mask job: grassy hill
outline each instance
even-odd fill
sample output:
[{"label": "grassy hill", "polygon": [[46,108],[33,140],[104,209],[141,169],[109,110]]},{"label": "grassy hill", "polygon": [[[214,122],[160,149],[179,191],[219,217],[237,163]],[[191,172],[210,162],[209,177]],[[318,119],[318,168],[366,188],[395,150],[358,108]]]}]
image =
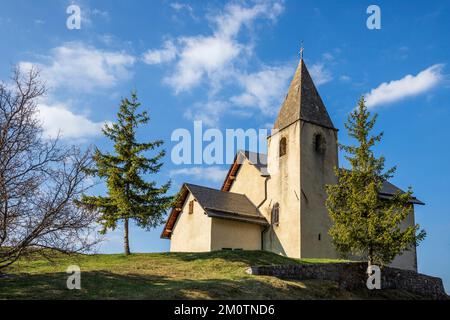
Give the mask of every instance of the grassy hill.
[{"label": "grassy hill", "polygon": [[[329,281],[313,280],[300,281],[279,279],[275,277],[263,276],[252,276],[245,273],[245,269],[251,265],[264,265],[310,263],[326,263],[330,260],[297,260],[279,256],[268,252],[252,251],[220,251],[208,253],[166,253],[122,255],[81,255],[60,257],[51,262],[39,259],[22,261],[7,270],[7,277],[0,277],[0,299],[371,299],[408,299],[421,298],[410,293],[394,290],[371,291],[367,290],[352,292],[339,289],[337,283]],[[67,267],[74,264],[79,265],[81,269],[81,290],[66,290]]]}]

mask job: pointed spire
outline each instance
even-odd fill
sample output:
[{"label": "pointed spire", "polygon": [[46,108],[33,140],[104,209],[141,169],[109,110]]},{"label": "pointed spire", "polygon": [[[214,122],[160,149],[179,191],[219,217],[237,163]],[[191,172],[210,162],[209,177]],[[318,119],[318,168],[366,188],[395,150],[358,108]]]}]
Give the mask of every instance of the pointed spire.
[{"label": "pointed spire", "polygon": [[334,126],[331,120],[320,96],[307,69],[301,54],[300,61],[289,88],[288,93],[282,105],[274,125],[274,129],[282,129],[287,126],[300,119],[304,121],[316,124],[325,127],[334,129]]}]

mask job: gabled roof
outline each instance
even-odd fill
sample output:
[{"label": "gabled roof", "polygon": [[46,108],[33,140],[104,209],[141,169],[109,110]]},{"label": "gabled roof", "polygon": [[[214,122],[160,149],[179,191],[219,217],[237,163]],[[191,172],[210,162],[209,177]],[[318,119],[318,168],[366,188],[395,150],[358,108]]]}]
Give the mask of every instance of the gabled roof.
[{"label": "gabled roof", "polygon": [[220,190],[192,184],[184,183],[180,191],[180,196],[177,202],[171,212],[161,235],[161,238],[170,238],[172,230],[177,220],[183,206],[190,192],[208,216],[218,218],[227,219],[263,225],[269,225],[264,216],[260,213],[258,209],[245,195],[229,192],[225,192]]},{"label": "gabled roof", "polygon": [[243,150],[239,150],[235,156],[233,164],[231,165],[223,184],[221,188],[222,191],[229,191],[234,178],[236,176],[237,172],[244,161],[246,159],[259,171],[262,176],[268,176],[267,163],[267,155],[265,154],[247,151]]},{"label": "gabled roof", "polygon": [[267,175],[267,166],[268,162],[267,155],[265,154],[254,152],[244,150],[240,150],[238,153],[242,154],[261,174],[262,175]]},{"label": "gabled roof", "polygon": [[290,85],[287,95],[281,107],[277,118],[274,125],[274,129],[278,129],[280,130],[300,119],[304,121],[316,124],[325,127],[337,130],[335,129],[321,98],[305,65],[303,59],[301,59]]},{"label": "gabled roof", "polygon": [[254,204],[243,194],[239,194],[230,192],[226,192],[211,188],[190,184],[186,184],[186,186],[202,207],[203,209],[212,211],[228,213],[255,218],[264,218]]},{"label": "gabled roof", "polygon": [[[240,155],[248,158],[251,154],[251,158],[256,159],[264,159],[265,165],[262,161],[256,165],[250,161],[249,162],[253,165],[260,171],[262,176],[268,176],[267,171],[267,156],[264,154],[245,151],[239,151],[236,157],[234,162],[231,166],[229,171],[222,186],[221,191],[228,191],[230,190],[240,166],[242,163],[242,159],[238,157],[240,153]],[[379,193],[379,197],[382,198],[389,199],[394,195],[399,192],[404,194],[404,191],[391,183],[385,180]],[[424,205],[425,203],[414,197],[409,201],[414,204]]]}]

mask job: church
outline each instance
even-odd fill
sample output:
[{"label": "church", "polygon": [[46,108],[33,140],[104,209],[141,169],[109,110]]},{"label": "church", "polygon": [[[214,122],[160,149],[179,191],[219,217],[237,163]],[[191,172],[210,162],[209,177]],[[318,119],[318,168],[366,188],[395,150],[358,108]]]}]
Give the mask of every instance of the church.
[{"label": "church", "polygon": [[[324,185],[336,183],[334,168],[338,166],[338,132],[333,123],[308,71],[303,59],[301,59],[290,85],[289,89],[267,141],[268,155],[245,151],[239,151],[227,174],[220,190],[187,183],[183,184],[176,204],[172,209],[161,234],[162,239],[170,239],[170,252],[202,252],[218,250],[264,250],[294,258],[339,258],[328,233],[331,223],[325,204],[327,196]],[[416,247],[414,247],[395,258],[390,266],[417,271]],[[379,196],[387,198],[402,190],[389,182],[385,182]],[[401,225],[406,226],[414,224],[414,205],[424,205],[420,200],[413,198],[411,205],[411,214]]]}]

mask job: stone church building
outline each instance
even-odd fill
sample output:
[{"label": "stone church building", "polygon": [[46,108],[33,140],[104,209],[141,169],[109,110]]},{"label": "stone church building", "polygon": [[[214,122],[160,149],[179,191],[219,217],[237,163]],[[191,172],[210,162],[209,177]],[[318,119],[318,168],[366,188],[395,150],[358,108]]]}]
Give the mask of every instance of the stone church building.
[{"label": "stone church building", "polygon": [[[331,224],[325,204],[326,196],[325,185],[335,183],[336,179],[333,168],[338,166],[338,148],[337,137],[338,133],[315,86],[303,60],[301,59],[268,140],[268,155],[242,151],[238,152],[231,166],[220,190],[186,183],[182,186],[177,204],[172,210],[165,225],[161,237],[170,240],[170,252],[201,252],[217,250],[265,250],[293,258],[338,258],[328,233]],[[417,271],[416,249],[412,248],[393,260],[392,266]],[[389,197],[402,190],[386,181],[380,193],[380,197]],[[404,221],[402,225],[414,225],[414,204],[424,204],[414,198],[411,205],[412,211],[410,216]]]}]

